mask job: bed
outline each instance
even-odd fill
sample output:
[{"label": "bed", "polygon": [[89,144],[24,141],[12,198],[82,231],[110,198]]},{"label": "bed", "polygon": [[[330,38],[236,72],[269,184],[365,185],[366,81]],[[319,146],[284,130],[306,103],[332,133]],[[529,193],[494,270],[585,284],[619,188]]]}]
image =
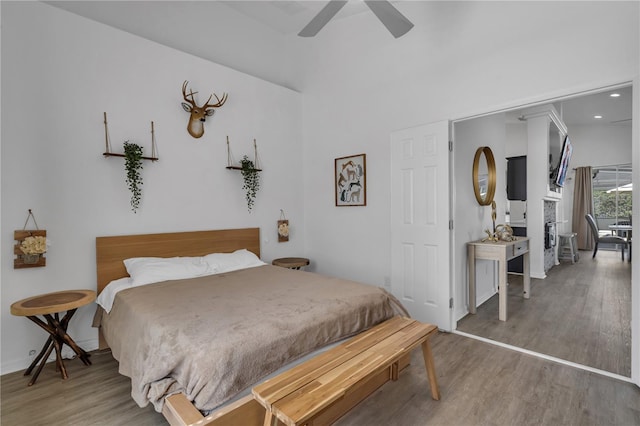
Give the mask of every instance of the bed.
[{"label": "bed", "polygon": [[[100,327],[100,348],[110,347],[122,373],[132,379],[132,397],[141,407],[151,403],[173,424],[165,399],[168,395],[180,395],[201,413],[208,415],[275,371],[311,353],[369,328],[395,315],[406,315],[406,311],[394,297],[381,288],[307,272],[291,270],[261,263],[244,268],[126,288],[115,295],[109,313],[99,307],[94,324]],[[247,251],[257,260],[260,255],[260,233],[258,228],[102,237],[96,239],[98,294],[102,293],[109,283],[129,276],[124,261],[133,258],[205,257],[210,254]]]}]

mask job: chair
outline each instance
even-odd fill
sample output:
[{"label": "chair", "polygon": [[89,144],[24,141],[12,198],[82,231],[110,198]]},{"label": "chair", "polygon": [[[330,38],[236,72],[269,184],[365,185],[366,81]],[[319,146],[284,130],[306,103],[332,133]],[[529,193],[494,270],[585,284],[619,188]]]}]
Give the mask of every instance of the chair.
[{"label": "chair", "polygon": [[577,234],[575,233],[568,234],[563,234],[559,235],[560,244],[558,250],[558,260],[571,260],[572,264],[578,261],[579,255],[577,248],[576,238]]},{"label": "chair", "polygon": [[598,248],[598,243],[613,244],[621,244],[621,251],[622,259],[624,262],[624,255],[625,247],[628,247],[628,243],[626,239],[616,235],[608,235],[600,236],[599,231],[594,218],[591,214],[584,215],[591,230],[594,241],[594,248],[592,258],[595,258]]}]

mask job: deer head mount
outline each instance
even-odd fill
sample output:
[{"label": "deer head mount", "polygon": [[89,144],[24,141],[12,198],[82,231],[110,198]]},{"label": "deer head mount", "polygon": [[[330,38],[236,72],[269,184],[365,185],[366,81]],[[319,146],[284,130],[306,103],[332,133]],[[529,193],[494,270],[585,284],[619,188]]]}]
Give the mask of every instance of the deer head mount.
[{"label": "deer head mount", "polygon": [[[195,138],[200,138],[204,133],[204,124],[207,116],[212,116],[216,110],[213,109],[223,106],[227,99],[227,93],[223,94],[221,99],[214,93],[209,98],[201,107],[198,107],[193,96],[199,92],[193,92],[191,91],[187,94],[188,81],[184,81],[182,88],[182,92],[185,102],[181,103],[184,110],[190,113],[190,116],[187,128],[189,134]],[[214,95],[218,102],[210,105],[209,102]]]}]

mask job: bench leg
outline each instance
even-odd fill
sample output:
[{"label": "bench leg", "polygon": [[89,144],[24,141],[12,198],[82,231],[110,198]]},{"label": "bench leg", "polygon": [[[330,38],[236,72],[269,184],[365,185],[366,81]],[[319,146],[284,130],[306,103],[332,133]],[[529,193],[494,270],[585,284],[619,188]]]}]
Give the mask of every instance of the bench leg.
[{"label": "bench leg", "polygon": [[398,362],[396,362],[392,364],[390,370],[390,379],[393,381],[397,381],[399,376],[399,367]]},{"label": "bench leg", "polygon": [[430,386],[431,390],[432,398],[435,400],[439,400],[440,398],[439,386],[438,386],[434,363],[432,354],[428,338],[422,344],[423,356]]},{"label": "bench leg", "polygon": [[266,410],[265,415],[264,422],[263,426],[277,426],[278,422],[278,418],[269,410]]}]

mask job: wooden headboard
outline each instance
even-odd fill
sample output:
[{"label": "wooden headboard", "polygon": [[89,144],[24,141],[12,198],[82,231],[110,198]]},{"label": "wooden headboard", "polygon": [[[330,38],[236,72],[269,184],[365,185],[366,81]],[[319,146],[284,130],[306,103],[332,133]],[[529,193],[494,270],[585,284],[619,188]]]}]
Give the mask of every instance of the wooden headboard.
[{"label": "wooden headboard", "polygon": [[226,253],[245,248],[260,257],[260,228],[245,228],[239,229],[150,234],[100,237],[96,237],[97,285],[98,295],[110,281],[128,276],[123,261],[133,257],[164,257],[187,256],[202,256],[212,253]]}]

